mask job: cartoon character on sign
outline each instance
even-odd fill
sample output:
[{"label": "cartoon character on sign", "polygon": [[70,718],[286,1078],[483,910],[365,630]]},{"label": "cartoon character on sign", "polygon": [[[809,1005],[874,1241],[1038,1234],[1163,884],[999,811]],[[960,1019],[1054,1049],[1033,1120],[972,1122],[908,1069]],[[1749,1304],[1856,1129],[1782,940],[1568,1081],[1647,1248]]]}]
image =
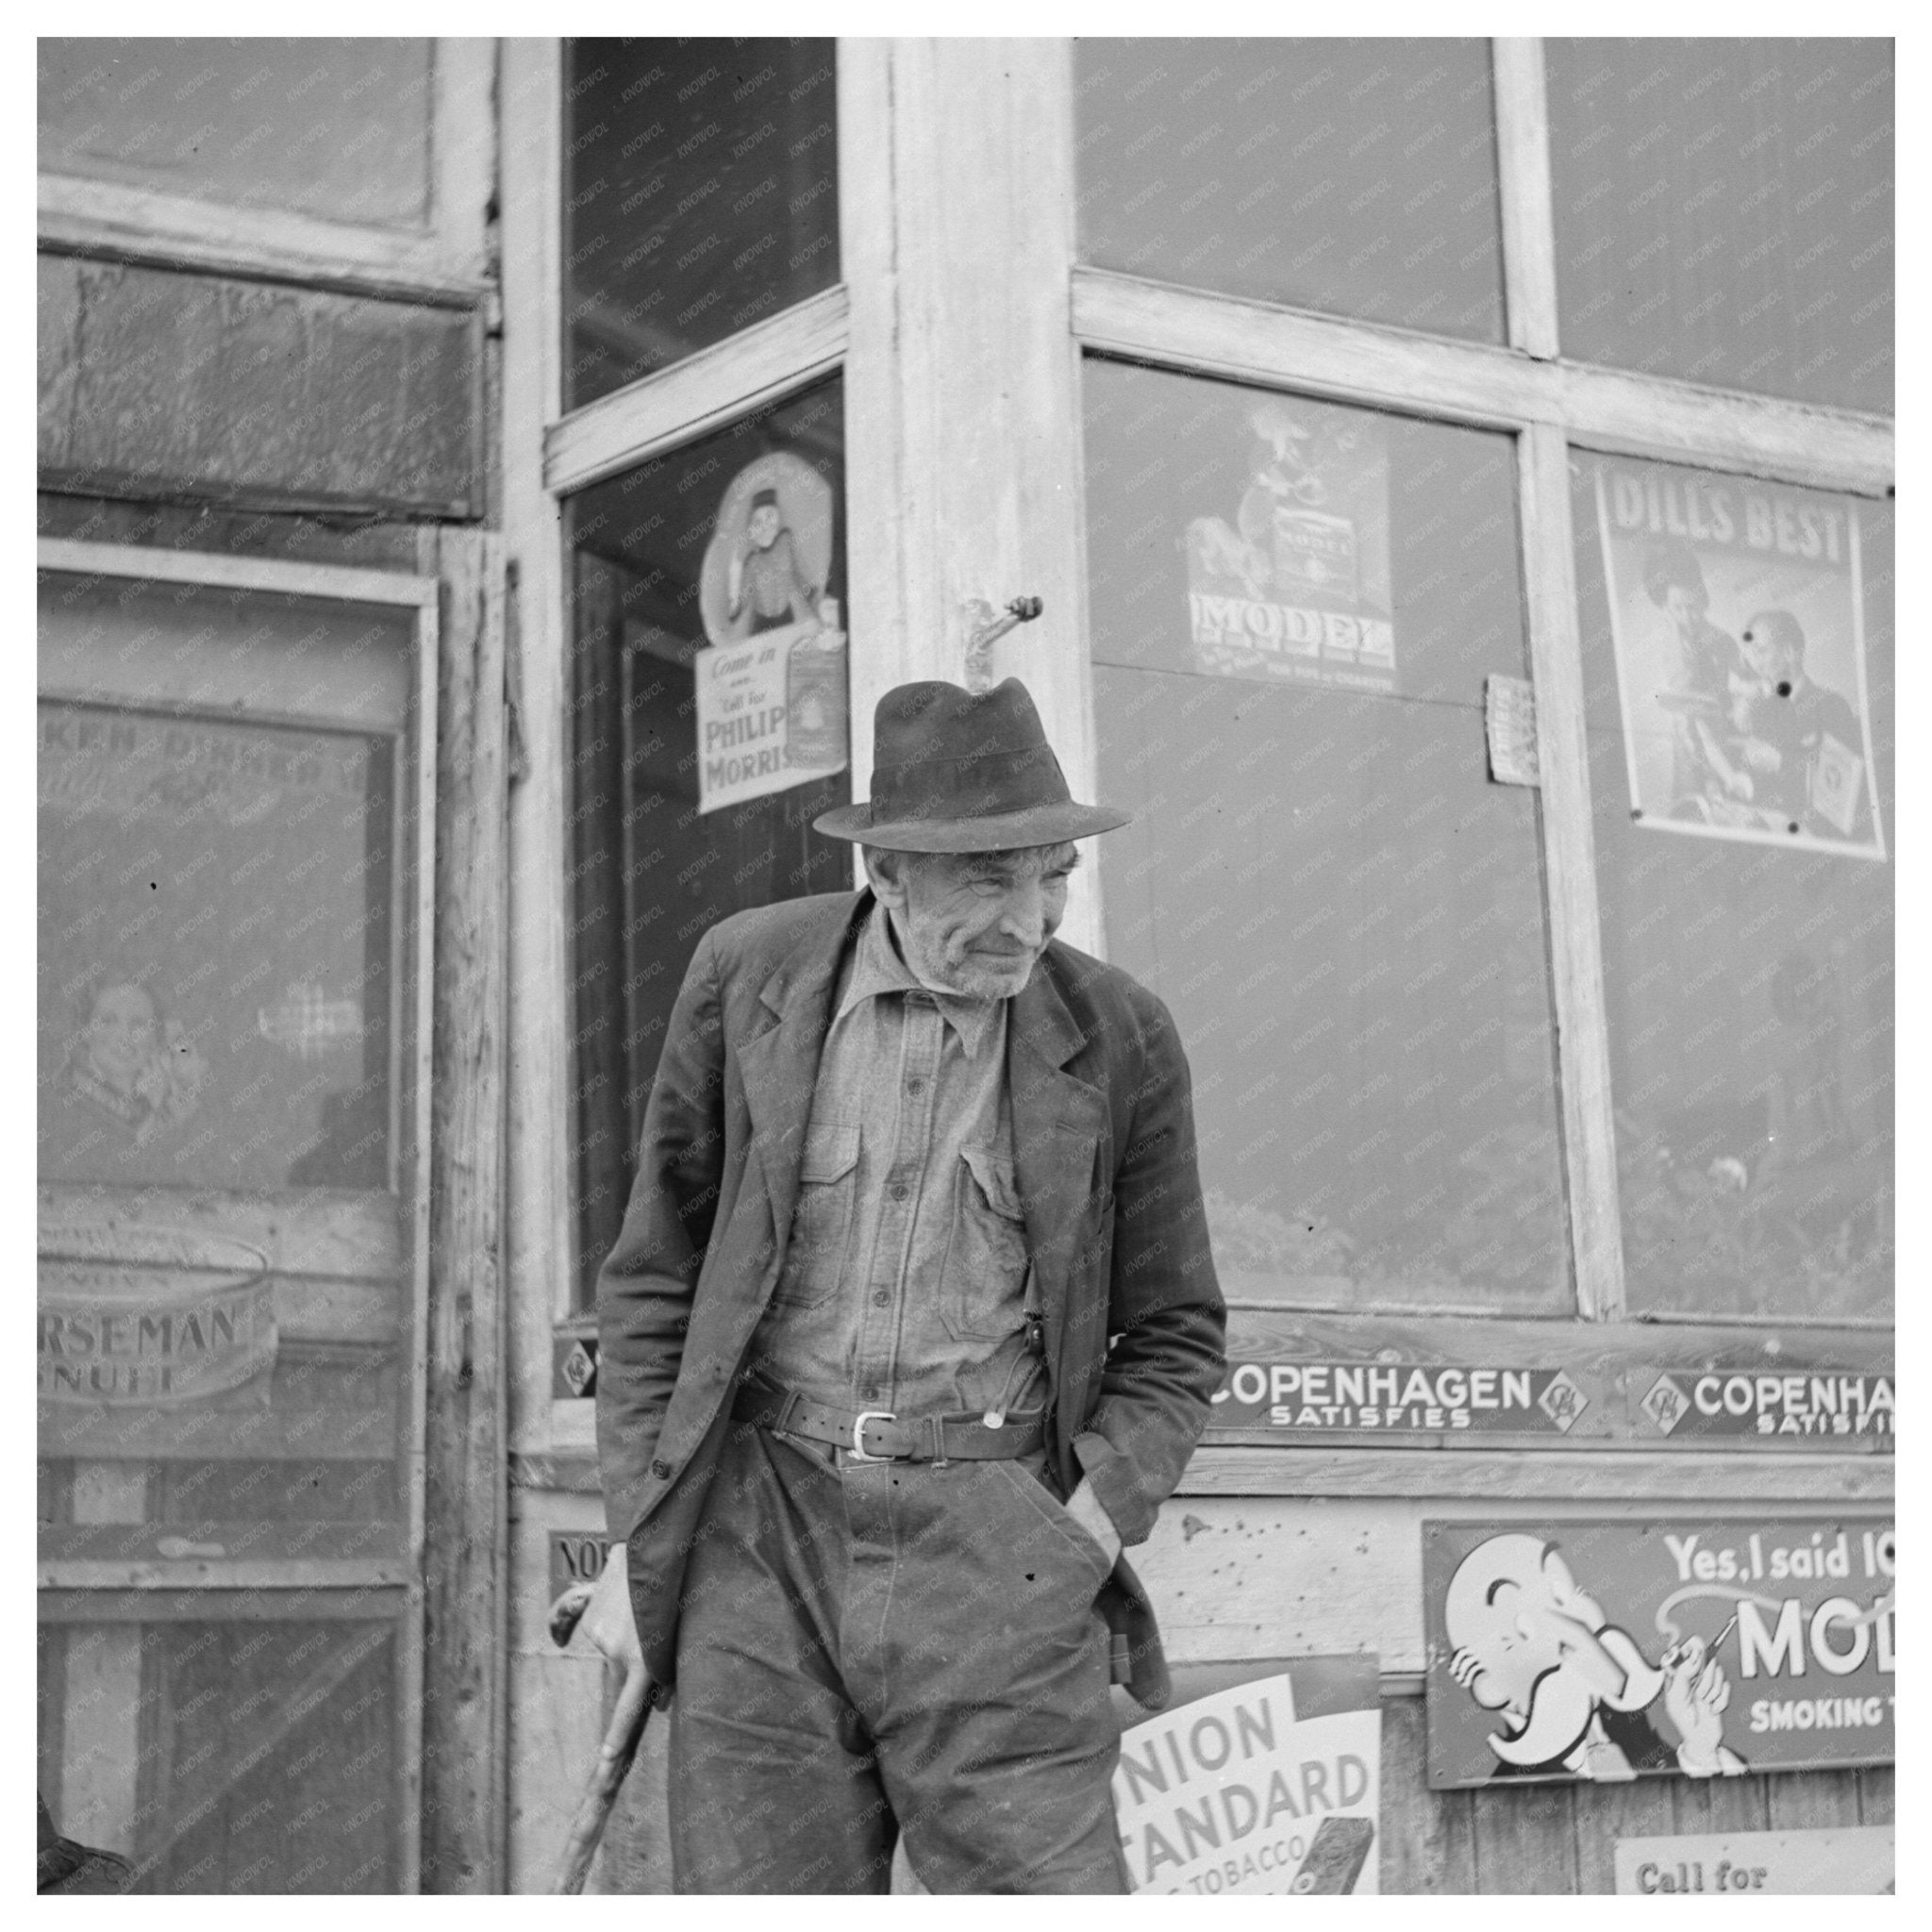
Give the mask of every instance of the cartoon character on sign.
[{"label": "cartoon character on sign", "polygon": [[1502,1714],[1506,1727],[1490,1735],[1499,1777],[1572,1775],[1600,1781],[1629,1779],[1641,1770],[1680,1770],[1693,1776],[1740,1774],[1747,1766],[1723,1740],[1723,1716],[1731,1697],[1728,1678],[1701,1638],[1691,1636],[1667,1649],[1656,1667],[1646,1661],[1630,1634],[1610,1623],[1600,1606],[1577,1586],[1557,1546],[1530,1534],[1504,1533],[1488,1539],[1465,1557],[1450,1580],[1443,1606],[1452,1676],[1484,1710]]},{"label": "cartoon character on sign", "polygon": [[85,1017],[69,1049],[65,1078],[72,1093],[131,1130],[135,1145],[145,1145],[158,1131],[185,1121],[196,1111],[208,1064],[186,1038],[180,1023],[165,1019],[147,986],[133,979],[109,978],[98,984],[84,1007]]}]

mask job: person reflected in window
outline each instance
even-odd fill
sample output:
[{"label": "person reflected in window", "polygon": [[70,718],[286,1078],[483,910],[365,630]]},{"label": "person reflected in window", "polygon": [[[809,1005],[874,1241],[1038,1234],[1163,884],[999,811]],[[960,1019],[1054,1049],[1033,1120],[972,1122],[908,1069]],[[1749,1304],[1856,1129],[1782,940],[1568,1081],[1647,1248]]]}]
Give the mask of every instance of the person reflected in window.
[{"label": "person reflected in window", "polygon": [[69,1051],[66,1083],[75,1096],[132,1131],[134,1145],[145,1145],[161,1128],[185,1121],[195,1112],[208,1068],[176,1022],[164,1020],[156,999],[145,985],[132,979],[109,979],[98,985],[87,1006],[85,1019]]}]

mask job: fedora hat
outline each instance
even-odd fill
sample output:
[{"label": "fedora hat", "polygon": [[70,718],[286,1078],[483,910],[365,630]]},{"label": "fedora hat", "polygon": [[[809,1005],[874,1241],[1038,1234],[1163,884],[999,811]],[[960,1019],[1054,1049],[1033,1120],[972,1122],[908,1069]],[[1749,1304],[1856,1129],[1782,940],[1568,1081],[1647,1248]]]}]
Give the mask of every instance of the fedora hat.
[{"label": "fedora hat", "polygon": [[1053,844],[1121,827],[1131,820],[1125,811],[1074,802],[1027,690],[1010,676],[990,691],[976,694],[943,680],[898,685],[879,699],[875,711],[871,800],[828,810],[812,822],[820,833],[886,849],[939,853],[1005,850]]}]

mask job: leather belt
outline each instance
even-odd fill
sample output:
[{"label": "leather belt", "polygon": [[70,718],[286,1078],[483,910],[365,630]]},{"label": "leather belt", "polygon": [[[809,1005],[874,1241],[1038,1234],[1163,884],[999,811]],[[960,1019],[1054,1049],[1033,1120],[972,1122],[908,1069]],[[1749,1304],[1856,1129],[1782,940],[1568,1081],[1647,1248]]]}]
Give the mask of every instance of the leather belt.
[{"label": "leather belt", "polygon": [[732,1406],[733,1419],[842,1449],[851,1461],[928,1461],[1011,1459],[1027,1454],[1044,1442],[1044,1410],[1004,1418],[991,1426],[983,1416],[972,1412],[905,1419],[884,1410],[849,1408],[812,1401],[795,1391],[748,1382],[741,1387]]}]

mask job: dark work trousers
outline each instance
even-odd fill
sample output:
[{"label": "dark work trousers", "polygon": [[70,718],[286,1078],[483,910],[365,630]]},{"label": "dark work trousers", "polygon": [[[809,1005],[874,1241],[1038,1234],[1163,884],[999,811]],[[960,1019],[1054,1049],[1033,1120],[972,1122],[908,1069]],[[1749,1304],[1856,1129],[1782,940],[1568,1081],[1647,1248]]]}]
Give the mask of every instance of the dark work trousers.
[{"label": "dark work trousers", "polygon": [[1108,1567],[1106,1553],[1038,1478],[1044,1455],[1006,1462],[859,1463],[738,1424],[719,1466],[687,1574],[671,1721],[669,1783],[675,1889],[681,1893],[885,1893],[899,1833],[920,1879],[935,1893],[1125,1893],[1130,1888],[1110,1796],[1120,1730],[1108,1698],[1108,1633],[1094,1602]]}]

